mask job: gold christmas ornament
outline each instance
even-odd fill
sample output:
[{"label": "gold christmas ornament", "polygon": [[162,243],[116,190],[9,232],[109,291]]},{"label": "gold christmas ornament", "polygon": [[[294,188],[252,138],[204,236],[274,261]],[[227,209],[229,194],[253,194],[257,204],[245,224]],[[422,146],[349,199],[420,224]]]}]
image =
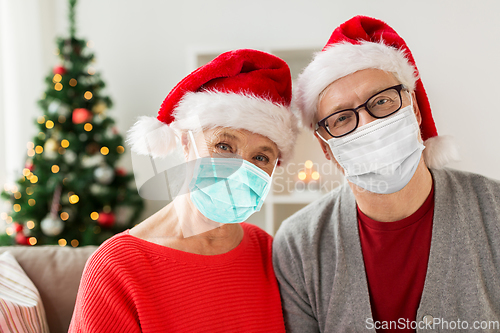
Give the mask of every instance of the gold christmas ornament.
[{"label": "gold christmas ornament", "polygon": [[93,112],[97,114],[100,114],[104,112],[107,108],[106,104],[103,102],[98,102],[92,109]]},{"label": "gold christmas ornament", "polygon": [[49,138],[45,143],[43,148],[45,152],[43,156],[48,159],[53,159],[57,157],[57,149],[59,148],[59,144],[58,143],[55,139],[51,138]]}]

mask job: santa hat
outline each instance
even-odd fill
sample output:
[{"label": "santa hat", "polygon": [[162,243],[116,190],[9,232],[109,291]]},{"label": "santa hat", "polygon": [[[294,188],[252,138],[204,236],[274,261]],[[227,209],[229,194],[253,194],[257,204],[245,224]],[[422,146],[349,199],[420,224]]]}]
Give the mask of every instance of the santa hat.
[{"label": "santa hat", "polygon": [[278,57],[256,50],[242,49],[223,53],[210,62],[194,71],[177,84],[163,101],[157,117],[141,117],[131,129],[127,140],[134,152],[155,157],[166,157],[176,146],[176,135],[173,130],[182,131],[227,127],[247,130],[267,137],[276,144],[280,152],[280,162],[288,160],[292,153],[298,131],[296,118],[290,110],[291,94],[291,80],[290,71],[286,63]]},{"label": "santa hat", "polygon": [[307,66],[298,79],[296,93],[294,102],[300,110],[303,125],[312,129],[321,92],[336,80],[353,73],[365,69],[373,68],[393,73],[399,81],[411,91],[415,92],[418,105],[422,118],[420,127],[422,138],[426,147],[424,151],[424,159],[428,167],[439,168],[451,161],[458,159],[457,149],[450,138],[438,136],[427,95],[421,80],[413,57],[404,40],[386,23],[376,19],[364,16],[356,16],[336,28],[322,51],[315,54],[313,61]]}]

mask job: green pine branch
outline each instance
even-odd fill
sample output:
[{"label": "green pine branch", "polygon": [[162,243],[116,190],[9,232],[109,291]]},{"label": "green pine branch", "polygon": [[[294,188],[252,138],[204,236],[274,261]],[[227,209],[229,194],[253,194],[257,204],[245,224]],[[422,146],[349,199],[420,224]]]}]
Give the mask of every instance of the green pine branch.
[{"label": "green pine branch", "polygon": [[[104,93],[105,83],[93,67],[94,55],[89,49],[87,41],[76,37],[75,12],[76,0],[69,0],[69,37],[56,39],[60,64],[52,69],[45,79],[46,88],[38,104],[42,113],[34,122],[39,132],[27,146],[26,164],[14,186],[7,186],[0,196],[12,203],[12,211],[1,216],[7,228],[5,234],[0,234],[0,245],[23,244],[56,244],[69,246],[98,245],[111,236],[135,225],[144,206],[143,202],[134,186],[134,176],[116,167],[125,150],[123,139],[114,126],[115,121],[106,114],[112,106],[112,99]],[[62,190],[59,200],[54,203],[56,189]]]}]

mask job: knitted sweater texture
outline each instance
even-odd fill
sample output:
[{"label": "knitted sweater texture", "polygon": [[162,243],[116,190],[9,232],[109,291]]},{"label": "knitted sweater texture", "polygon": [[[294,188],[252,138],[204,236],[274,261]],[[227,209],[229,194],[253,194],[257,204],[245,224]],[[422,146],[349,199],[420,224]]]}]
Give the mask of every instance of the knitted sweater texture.
[{"label": "knitted sweater texture", "polygon": [[145,241],[130,235],[126,232],[116,235],[104,243],[88,260],[82,278],[69,332],[255,332],[284,332],[284,326],[279,292],[272,265],[271,255],[272,237],[255,226],[243,222],[244,235],[243,240],[236,248],[224,254],[209,256],[188,253]]}]

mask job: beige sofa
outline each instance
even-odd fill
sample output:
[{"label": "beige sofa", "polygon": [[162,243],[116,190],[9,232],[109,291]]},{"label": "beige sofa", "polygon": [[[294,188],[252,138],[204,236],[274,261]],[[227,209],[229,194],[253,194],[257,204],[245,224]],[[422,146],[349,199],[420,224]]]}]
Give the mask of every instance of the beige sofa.
[{"label": "beige sofa", "polygon": [[87,259],[97,248],[96,246],[90,246],[77,248],[54,246],[10,246],[6,247],[0,247],[0,253],[10,251],[15,258],[39,291],[45,310],[50,330],[51,333],[67,332],[73,311],[80,279]]}]

